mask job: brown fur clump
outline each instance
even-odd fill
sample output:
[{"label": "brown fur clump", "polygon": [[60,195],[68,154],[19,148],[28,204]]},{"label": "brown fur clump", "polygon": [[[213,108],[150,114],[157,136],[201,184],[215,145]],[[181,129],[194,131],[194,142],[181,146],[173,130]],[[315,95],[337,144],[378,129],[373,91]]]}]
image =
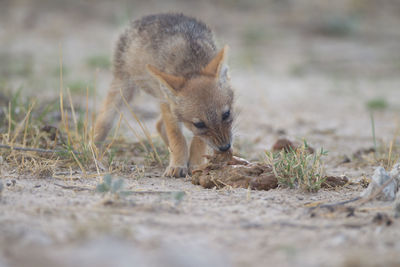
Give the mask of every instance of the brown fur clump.
[{"label": "brown fur clump", "polygon": [[226,186],[230,186],[234,188],[248,188],[256,190],[267,190],[276,188],[278,185],[278,181],[270,165],[258,163],[252,163],[240,158],[218,154],[216,154],[210,158],[210,162],[202,166],[193,172],[192,181],[193,184],[200,185],[206,188],[222,188]]},{"label": "brown fur clump", "polygon": [[[297,149],[301,147],[301,145],[295,142],[293,142],[288,139],[284,138],[281,138],[277,140],[273,146],[272,149],[274,152],[278,152],[282,150],[283,150],[286,152],[294,151]],[[312,147],[308,146],[306,148],[308,153],[312,154],[314,153],[314,149]]]}]

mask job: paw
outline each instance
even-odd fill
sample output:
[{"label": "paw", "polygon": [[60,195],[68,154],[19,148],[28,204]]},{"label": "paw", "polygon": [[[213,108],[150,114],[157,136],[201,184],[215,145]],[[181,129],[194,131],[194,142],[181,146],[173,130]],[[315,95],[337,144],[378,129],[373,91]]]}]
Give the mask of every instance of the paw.
[{"label": "paw", "polygon": [[202,168],[206,162],[206,155],[203,155],[203,156],[196,159],[190,159],[189,164],[188,162],[189,168],[189,174],[193,173],[191,172],[193,171]]},{"label": "paw", "polygon": [[188,171],[189,175],[192,175],[193,171],[195,171],[201,169],[202,169],[202,168],[204,164],[200,164],[196,165],[189,165],[189,167]]},{"label": "paw", "polygon": [[186,176],[188,173],[188,169],[187,167],[179,166],[168,166],[164,173],[164,176],[171,177],[175,177],[177,178],[182,177],[186,177]]}]

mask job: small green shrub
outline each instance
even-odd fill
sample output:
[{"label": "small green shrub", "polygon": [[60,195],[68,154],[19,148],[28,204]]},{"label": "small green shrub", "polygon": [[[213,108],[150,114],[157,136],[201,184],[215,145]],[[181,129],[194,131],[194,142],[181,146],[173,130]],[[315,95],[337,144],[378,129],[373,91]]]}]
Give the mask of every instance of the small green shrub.
[{"label": "small green shrub", "polygon": [[304,141],[303,145],[295,149],[291,149],[288,151],[283,150],[277,153],[266,152],[266,160],[273,168],[275,174],[278,179],[278,183],[281,185],[287,186],[291,188],[298,188],[312,192],[318,191],[325,179],[324,168],[322,158],[327,155],[327,151],[322,149],[311,154],[307,142]]},{"label": "small green shrub", "polygon": [[117,197],[120,197],[128,195],[130,193],[127,191],[123,191],[124,185],[124,181],[122,178],[113,181],[112,176],[108,174],[104,176],[103,181],[103,182],[98,184],[96,187],[96,192],[103,193],[103,194],[107,193],[111,193],[113,195]]},{"label": "small green shrub", "polygon": [[366,106],[370,111],[377,110],[383,110],[387,108],[388,107],[388,103],[387,103],[386,99],[377,97],[366,102]]}]

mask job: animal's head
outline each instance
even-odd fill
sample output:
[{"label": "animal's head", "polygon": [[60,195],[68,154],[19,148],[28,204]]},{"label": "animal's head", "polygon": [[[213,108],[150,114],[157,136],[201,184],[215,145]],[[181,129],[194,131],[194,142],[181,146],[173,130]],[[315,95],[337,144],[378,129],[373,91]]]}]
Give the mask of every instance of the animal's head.
[{"label": "animal's head", "polygon": [[232,139],[232,125],[234,117],[233,108],[233,103],[234,95],[230,85],[227,70],[224,61],[227,51],[226,45],[201,71],[187,78],[167,74],[159,70],[152,66],[148,65],[149,72],[168,88],[171,96],[169,100],[171,105],[172,111],[177,117],[195,135],[200,137],[215,150],[222,152],[230,150]]}]

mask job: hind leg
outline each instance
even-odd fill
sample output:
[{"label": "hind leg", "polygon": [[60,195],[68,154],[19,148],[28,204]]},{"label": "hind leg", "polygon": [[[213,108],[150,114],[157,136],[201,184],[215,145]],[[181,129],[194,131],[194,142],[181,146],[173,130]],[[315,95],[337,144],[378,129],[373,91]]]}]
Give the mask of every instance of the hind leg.
[{"label": "hind leg", "polygon": [[107,96],[102,105],[102,107],[97,117],[94,128],[94,140],[96,143],[100,143],[104,141],[108,133],[113,126],[115,115],[116,117],[117,112],[116,108],[120,108],[124,105],[123,100],[121,96],[120,91],[121,89],[124,96],[128,102],[132,99],[134,91],[134,84],[128,80],[117,77],[114,77],[109,90]]}]

